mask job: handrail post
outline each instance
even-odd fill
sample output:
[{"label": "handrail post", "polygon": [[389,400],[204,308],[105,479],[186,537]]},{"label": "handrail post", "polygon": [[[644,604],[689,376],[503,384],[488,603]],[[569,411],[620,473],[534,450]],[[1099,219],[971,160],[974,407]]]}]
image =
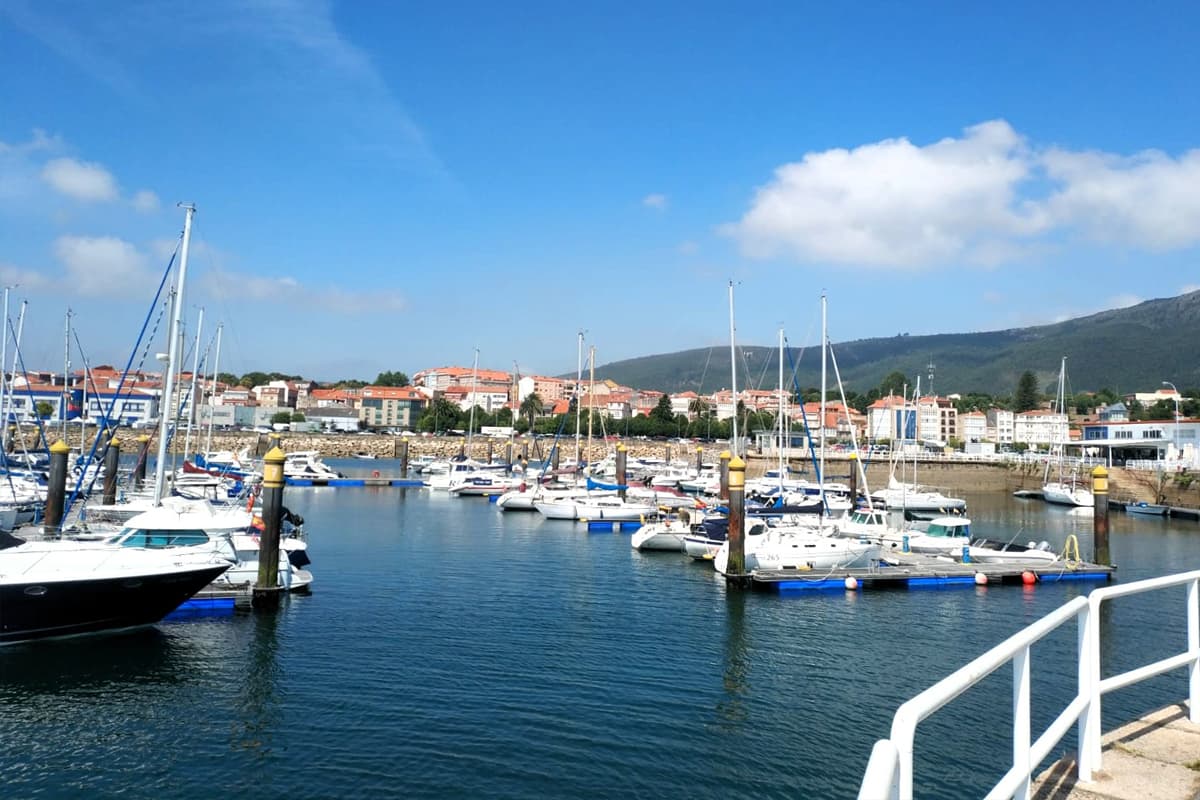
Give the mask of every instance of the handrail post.
[{"label": "handrail post", "polygon": [[904,730],[897,731],[898,718],[894,724],[891,733],[891,738],[896,748],[898,764],[897,797],[901,800],[913,800],[913,789],[914,777],[913,756],[915,732],[915,724],[907,726]]},{"label": "handrail post", "polygon": [[1194,579],[1187,583],[1187,638],[1188,652],[1192,659],[1188,668],[1189,680],[1189,721],[1195,724],[1200,723],[1200,580]]},{"label": "handrail post", "polygon": [[1102,705],[1102,697],[1100,685],[1102,678],[1100,635],[1100,610],[1102,599],[1094,594],[1089,597],[1088,616],[1088,651],[1090,694],[1087,712],[1086,731],[1080,746],[1081,777],[1086,762],[1090,781],[1091,772],[1101,768],[1102,760],[1102,732],[1101,727]]},{"label": "handrail post", "polygon": [[1031,763],[1031,673],[1030,668],[1031,650],[1028,644],[1013,656],[1013,762],[1015,767],[1025,775],[1024,780],[1014,795],[1014,800],[1028,800],[1031,788],[1032,768]]},{"label": "handrail post", "polygon": [[1092,651],[1090,638],[1091,634],[1090,622],[1092,614],[1092,607],[1090,603],[1082,609],[1077,619],[1077,650],[1078,666],[1077,681],[1078,697],[1089,697],[1089,702],[1082,712],[1077,723],[1077,760],[1078,782],[1091,782],[1093,767],[1090,756],[1088,736],[1093,710],[1090,700],[1093,695],[1093,687],[1094,679],[1091,660]]}]

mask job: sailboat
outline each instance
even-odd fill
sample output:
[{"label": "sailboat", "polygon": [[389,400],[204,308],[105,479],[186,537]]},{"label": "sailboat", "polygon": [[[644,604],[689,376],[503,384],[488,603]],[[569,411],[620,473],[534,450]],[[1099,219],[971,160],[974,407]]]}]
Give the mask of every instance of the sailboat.
[{"label": "sailboat", "polygon": [[[1043,493],[1044,499],[1050,503],[1082,507],[1094,507],[1094,498],[1090,489],[1079,483],[1074,472],[1064,478],[1063,471],[1065,456],[1065,442],[1060,441],[1053,443],[1051,457],[1047,464],[1044,476]],[[1056,401],[1056,411],[1066,416],[1065,393],[1066,355],[1061,363]],[[1050,481],[1050,472],[1051,464],[1057,464],[1058,474],[1056,480]]]}]

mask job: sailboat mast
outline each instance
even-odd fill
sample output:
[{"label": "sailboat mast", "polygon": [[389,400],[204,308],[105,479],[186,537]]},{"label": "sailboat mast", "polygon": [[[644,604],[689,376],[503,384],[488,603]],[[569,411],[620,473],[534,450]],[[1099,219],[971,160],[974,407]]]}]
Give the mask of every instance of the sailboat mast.
[{"label": "sailboat mast", "polygon": [[825,494],[825,425],[826,421],[827,363],[827,321],[826,310],[827,304],[826,295],[822,292],[821,300],[821,380],[818,428],[820,439],[818,478],[820,486],[820,496],[824,516],[828,511]]},{"label": "sailboat mast", "polygon": [[61,435],[65,441],[67,433],[67,419],[70,391],[69,381],[70,363],[70,353],[71,311],[69,307],[66,312],[65,325],[64,352],[63,391],[60,401]]},{"label": "sailboat mast", "polygon": [[[595,347],[590,345],[589,352],[589,416],[588,425],[587,448],[588,457],[590,462],[590,455],[592,448],[593,425],[594,409],[594,365]],[[589,474],[590,472],[590,463],[589,464]]]},{"label": "sailboat mast", "polygon": [[581,329],[578,333],[577,348],[577,378],[575,388],[576,421],[575,432],[575,462],[577,471],[582,458],[581,447],[581,405],[580,388],[582,380],[582,346],[584,337],[584,333]]},{"label": "sailboat mast", "polygon": [[731,279],[728,287],[731,369],[731,384],[733,411],[731,434],[731,453],[736,457],[738,444],[738,398],[736,374],[736,334],[734,320],[734,285]]},{"label": "sailboat mast", "polygon": [[778,377],[778,463],[780,499],[783,495],[784,481],[784,435],[785,408],[784,401],[783,367],[784,355],[784,330],[781,326],[779,330]]},{"label": "sailboat mast", "polygon": [[173,398],[175,379],[175,366],[179,357],[179,333],[181,325],[183,291],[185,284],[192,223],[195,212],[195,205],[183,205],[186,211],[176,290],[173,305],[172,321],[168,330],[168,361],[164,374],[162,397],[160,408],[160,426],[154,489],[154,506],[161,506],[165,483],[165,469],[168,446],[169,421],[175,416],[175,408]]},{"label": "sailboat mast", "polygon": [[189,388],[187,427],[185,437],[184,457],[187,458],[190,451],[190,439],[193,426],[198,419],[196,413],[195,392],[199,367],[201,338],[203,327],[204,309],[202,306],[199,310],[193,362],[193,366]]},{"label": "sailboat mast", "polygon": [[217,381],[223,328],[223,324],[219,324],[217,330],[215,354],[209,398],[209,417],[204,451],[206,460],[211,450],[211,446],[214,423],[213,405],[212,401],[215,397],[215,386]]},{"label": "sailboat mast", "polygon": [[467,435],[467,457],[471,458],[471,448],[473,437],[475,412],[474,413],[477,402],[477,378],[479,354],[479,349],[475,347],[473,368],[472,375],[471,406],[469,414],[469,423]]},{"label": "sailboat mast", "polygon": [[0,339],[0,454],[7,453],[7,434],[9,417],[7,399],[8,375],[3,371],[7,360],[7,342],[9,334],[9,298],[11,287],[5,285],[3,296],[3,335]]}]

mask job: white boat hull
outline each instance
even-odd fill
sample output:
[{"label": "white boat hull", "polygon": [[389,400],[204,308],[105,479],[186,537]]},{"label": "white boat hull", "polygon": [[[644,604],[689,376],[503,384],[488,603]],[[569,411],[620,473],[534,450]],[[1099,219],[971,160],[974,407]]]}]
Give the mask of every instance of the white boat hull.
[{"label": "white boat hull", "polygon": [[1059,483],[1048,483],[1043,486],[1043,496],[1046,502],[1055,504],[1082,507],[1092,507],[1094,503],[1094,497],[1090,490],[1082,487]]}]

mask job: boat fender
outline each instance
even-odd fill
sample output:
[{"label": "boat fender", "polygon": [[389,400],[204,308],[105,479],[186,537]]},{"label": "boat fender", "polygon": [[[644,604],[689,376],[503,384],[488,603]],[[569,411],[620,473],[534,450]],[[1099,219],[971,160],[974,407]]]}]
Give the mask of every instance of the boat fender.
[{"label": "boat fender", "polygon": [[1037,574],[1031,571],[1027,570],[1022,573],[1022,581],[1025,586],[1033,586],[1037,581]]},{"label": "boat fender", "polygon": [[844,582],[845,588],[852,591],[857,590],[858,586],[858,581],[856,577],[852,576],[847,576]]},{"label": "boat fender", "polygon": [[988,578],[986,574],[977,571],[974,575],[974,581],[976,585],[982,586],[986,586],[988,583]]},{"label": "boat fender", "polygon": [[378,470],[373,470],[372,473],[372,477],[376,478],[380,477],[380,471]]}]

